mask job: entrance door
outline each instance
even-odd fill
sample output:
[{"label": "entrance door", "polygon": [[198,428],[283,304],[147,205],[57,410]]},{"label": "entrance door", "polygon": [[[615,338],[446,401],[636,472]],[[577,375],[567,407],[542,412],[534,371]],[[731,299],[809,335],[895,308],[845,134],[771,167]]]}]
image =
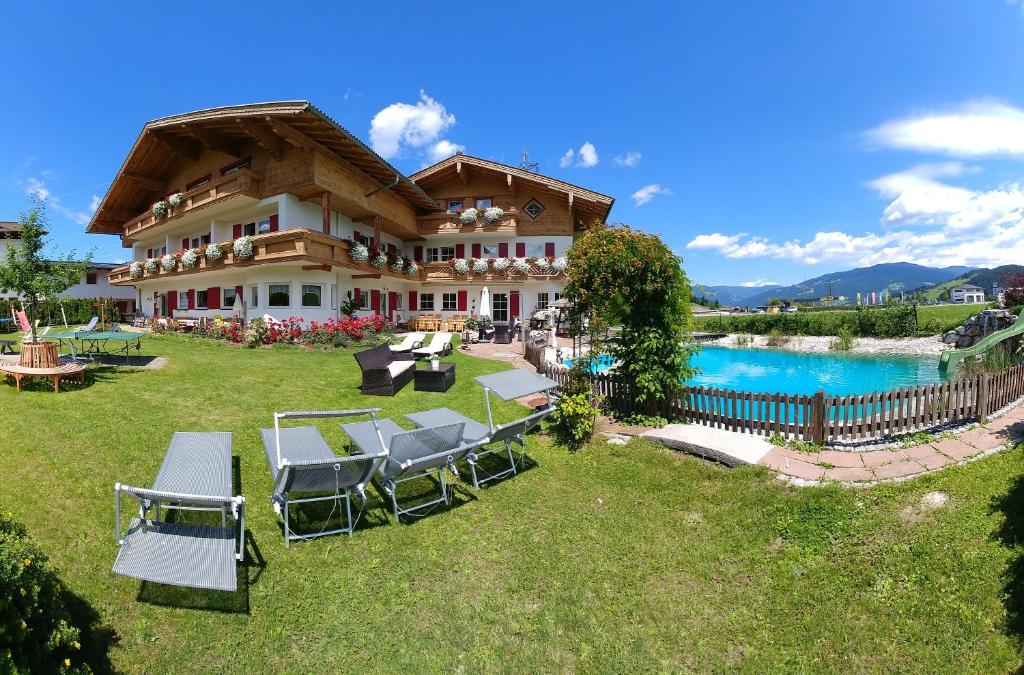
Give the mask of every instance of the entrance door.
[{"label": "entrance door", "polygon": [[167,294],[162,292],[159,296],[159,310],[160,316],[164,317],[168,316]]},{"label": "entrance door", "polygon": [[494,293],[492,297],[492,318],[494,322],[508,323],[509,318],[509,297],[507,293]]}]

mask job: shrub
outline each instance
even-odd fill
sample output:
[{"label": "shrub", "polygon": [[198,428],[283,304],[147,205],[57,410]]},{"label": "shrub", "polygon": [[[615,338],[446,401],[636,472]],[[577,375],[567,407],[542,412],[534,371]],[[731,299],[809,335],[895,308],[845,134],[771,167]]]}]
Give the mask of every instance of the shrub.
[{"label": "shrub", "polygon": [[939,333],[939,326],[919,326],[917,308],[912,304],[887,307],[873,308],[858,307],[853,309],[787,313],[734,315],[710,317],[700,321],[702,329],[715,332],[767,335],[776,330],[791,335],[836,336],[844,326],[855,336],[891,338],[918,336],[927,327],[929,333]]},{"label": "shrub", "polygon": [[830,349],[838,351],[848,351],[853,348],[855,341],[852,331],[846,326],[842,326],[837,336],[830,344]]},{"label": "shrub", "polygon": [[[119,322],[121,318],[115,301],[111,298],[76,298],[62,297],[43,300],[38,304],[38,317],[42,325],[63,325],[65,316],[69,325],[80,324],[85,324],[94,316],[104,315],[108,322]],[[104,303],[105,307],[103,313],[95,305]],[[63,316],[60,310],[63,306]]]},{"label": "shrub", "polygon": [[599,411],[591,402],[589,392],[581,392],[572,394],[564,395],[556,402],[555,409],[551,416],[551,429],[557,442],[572,450],[577,450],[588,442],[593,435],[597,416]]},{"label": "shrub", "polygon": [[784,347],[790,342],[791,338],[789,335],[784,334],[781,330],[773,329],[769,334],[767,345],[774,347]]},{"label": "shrub", "polygon": [[90,672],[81,655],[81,630],[74,625],[59,578],[45,555],[29,535],[24,525],[14,519],[11,513],[0,511],[0,672]]}]

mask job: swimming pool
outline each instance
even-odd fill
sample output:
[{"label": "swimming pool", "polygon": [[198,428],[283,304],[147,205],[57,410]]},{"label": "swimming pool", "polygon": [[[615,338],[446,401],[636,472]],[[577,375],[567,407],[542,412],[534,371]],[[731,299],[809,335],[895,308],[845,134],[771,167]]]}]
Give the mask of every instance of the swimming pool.
[{"label": "swimming pool", "polygon": [[686,383],[692,386],[705,386],[761,393],[813,394],[821,389],[830,395],[862,394],[899,388],[939,383],[943,380],[938,370],[938,358],[934,356],[901,356],[874,354],[854,354],[839,352],[808,353],[768,348],[737,348],[704,346],[691,363],[702,371]]},{"label": "swimming pool", "polygon": [[[779,393],[812,395],[821,389],[830,395],[851,395],[938,383],[944,380],[938,370],[938,358],[934,356],[901,356],[874,354],[853,354],[841,352],[806,353],[782,349],[703,346],[691,363],[701,371],[685,384],[759,393]],[[596,373],[608,372],[614,363],[610,356],[602,355],[590,370]],[[564,361],[571,368],[571,358]]]}]

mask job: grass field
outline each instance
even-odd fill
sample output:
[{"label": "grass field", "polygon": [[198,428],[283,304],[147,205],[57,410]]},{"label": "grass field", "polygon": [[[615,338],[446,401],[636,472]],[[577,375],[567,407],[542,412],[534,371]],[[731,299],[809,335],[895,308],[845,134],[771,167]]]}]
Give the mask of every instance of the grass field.
[{"label": "grass field", "polygon": [[[353,538],[335,537],[285,547],[269,503],[271,485],[258,433],[275,410],[382,405],[388,417],[441,404],[482,418],[482,393],[471,376],[507,366],[457,354],[458,383],[447,395],[413,392],[411,384],[393,399],[361,396],[351,354],[282,348],[252,351],[172,336],[144,340],[144,352],[169,358],[163,371],[99,371],[88,387],[54,395],[41,389],[16,394],[12,385],[1,387],[0,503],[24,521],[61,570],[67,586],[97,612],[90,652],[95,666],[132,672],[315,671],[351,670],[496,672],[737,670],[950,672],[1015,670],[1022,666],[1020,640],[1024,626],[1024,457],[1019,449],[901,484],[862,490],[788,487],[758,467],[730,470],[636,440],[623,447],[598,442],[570,454],[536,433],[527,448],[533,466],[513,479],[479,491],[460,485],[457,507],[399,526],[377,508]],[[249,502],[250,558],[263,562],[244,569],[242,589],[235,595],[177,591],[114,576],[113,483],[151,481],[173,430],[233,430],[242,488]],[[921,496],[932,489],[949,493],[949,505],[935,511],[920,507]],[[517,404],[500,405],[501,421],[520,415]],[[325,425],[329,441],[340,444],[341,432]]]}]

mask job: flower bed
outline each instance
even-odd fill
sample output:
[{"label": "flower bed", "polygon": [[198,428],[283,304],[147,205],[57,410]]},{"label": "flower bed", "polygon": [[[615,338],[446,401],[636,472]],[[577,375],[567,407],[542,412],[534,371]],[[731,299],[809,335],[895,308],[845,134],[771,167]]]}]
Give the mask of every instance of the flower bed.
[{"label": "flower bed", "polygon": [[266,320],[262,318],[251,319],[243,329],[240,323],[216,319],[202,327],[198,327],[192,334],[196,337],[221,340],[253,348],[266,345],[289,344],[310,347],[330,348],[335,347],[341,348],[360,343],[373,344],[390,341],[391,327],[386,318],[379,315],[359,318],[330,319],[326,322],[306,321],[301,317],[289,317],[281,321]]}]

